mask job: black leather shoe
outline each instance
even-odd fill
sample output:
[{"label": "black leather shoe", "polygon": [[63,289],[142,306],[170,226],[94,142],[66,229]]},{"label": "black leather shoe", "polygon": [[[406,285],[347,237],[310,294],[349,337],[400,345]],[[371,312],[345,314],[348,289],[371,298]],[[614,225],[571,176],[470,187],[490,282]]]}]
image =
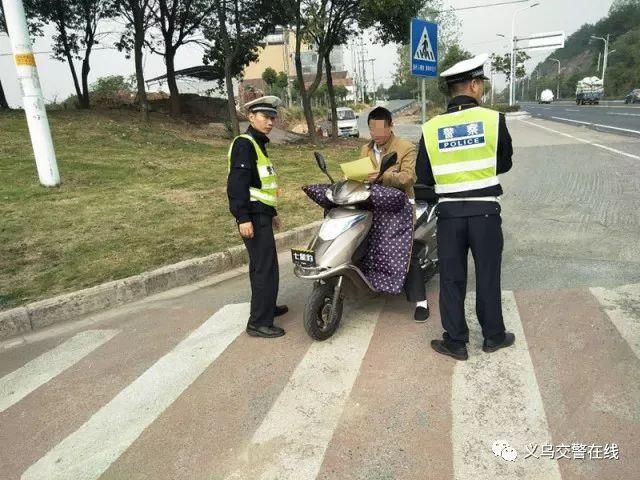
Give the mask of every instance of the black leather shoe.
[{"label": "black leather shoe", "polygon": [[445,340],[431,340],[431,347],[437,352],[441,354],[446,355],[458,360],[468,360],[468,354],[466,346],[463,343],[461,347],[459,344],[450,342]]},{"label": "black leather shoe", "polygon": [[286,314],[289,310],[288,306],[284,305],[278,305],[280,306],[276,306],[274,314],[275,317],[278,317]]},{"label": "black leather shoe", "polygon": [[246,330],[247,334],[254,337],[271,338],[276,338],[285,335],[285,331],[281,328],[276,326],[257,326],[248,324]]},{"label": "black leather shoe", "polygon": [[515,341],[515,335],[509,332],[505,332],[504,336],[501,340],[497,341],[496,339],[484,339],[482,350],[487,353],[491,353],[496,351],[500,349],[509,347],[513,345]]},{"label": "black leather shoe", "polygon": [[421,323],[426,322],[430,315],[429,307],[424,307],[420,306],[415,308],[414,319],[416,322]]}]

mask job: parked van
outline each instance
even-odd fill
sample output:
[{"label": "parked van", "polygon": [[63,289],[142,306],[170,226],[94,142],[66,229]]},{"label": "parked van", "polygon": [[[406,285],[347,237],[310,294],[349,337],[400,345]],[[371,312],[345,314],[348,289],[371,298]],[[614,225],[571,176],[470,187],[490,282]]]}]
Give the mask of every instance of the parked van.
[{"label": "parked van", "polygon": [[[359,137],[358,116],[351,108],[345,107],[338,107],[336,110],[337,116],[338,135],[342,137]],[[331,112],[329,112],[327,118],[327,123],[326,130],[329,135],[331,134]]]}]

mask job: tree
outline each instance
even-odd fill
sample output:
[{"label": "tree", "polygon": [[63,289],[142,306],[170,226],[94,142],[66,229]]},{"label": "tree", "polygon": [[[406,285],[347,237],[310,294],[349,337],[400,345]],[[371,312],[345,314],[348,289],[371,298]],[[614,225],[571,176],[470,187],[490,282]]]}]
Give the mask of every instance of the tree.
[{"label": "tree", "polygon": [[144,78],[143,61],[143,50],[146,39],[147,32],[153,19],[153,12],[157,7],[157,0],[114,0],[114,8],[126,21],[126,27],[122,36],[116,45],[120,51],[124,50],[129,53],[133,49],[136,75],[137,93],[137,100],[139,104],[142,118],[145,122],[149,120],[149,109]]},{"label": "tree", "polygon": [[[503,55],[496,55],[492,57],[492,68],[497,72],[504,73],[508,83],[511,78],[511,55],[508,53]],[[515,62],[516,70],[515,79],[517,80],[526,77],[526,72],[524,64],[527,60],[531,58],[525,51],[519,51],[516,53]]]},{"label": "tree", "polygon": [[[471,53],[465,50],[459,44],[453,44],[448,50],[441,62],[439,68],[443,71],[451,67],[458,62],[469,59],[473,57]],[[443,96],[448,96],[448,87],[446,81],[439,77],[439,89]]]},{"label": "tree", "polygon": [[[5,18],[4,11],[4,7],[0,1],[0,33],[7,33],[8,31]],[[0,78],[0,110],[4,110],[9,109],[9,106],[5,94]]]},{"label": "tree", "polygon": [[[44,23],[49,23],[55,25],[56,33],[53,38],[53,58],[62,61],[66,60],[69,66],[73,80],[79,107],[85,109],[90,107],[88,76],[90,72],[90,59],[93,47],[98,43],[97,32],[99,22],[107,18],[112,18],[115,14],[112,3],[99,0],[32,0],[28,3],[35,15]],[[74,64],[75,59],[82,61],[81,75],[79,80]]]},{"label": "tree", "polygon": [[[210,0],[157,0],[155,7],[151,10],[154,30],[147,42],[152,51],[164,57],[167,74],[167,82],[170,93],[170,112],[174,116],[181,114],[181,106],[175,71],[175,60],[176,54],[180,47],[192,43],[203,43],[202,39],[197,37],[203,22],[209,18],[216,8],[218,3]],[[154,35],[156,30],[159,31],[160,38]]]},{"label": "tree", "polygon": [[272,68],[268,66],[262,74],[262,78],[265,83],[266,84],[271,87],[277,82],[278,76],[277,72]]},{"label": "tree", "polygon": [[234,135],[239,135],[239,124],[236,111],[235,97],[233,87],[233,79],[241,75],[246,66],[257,59],[257,49],[262,40],[274,27],[273,16],[276,12],[269,0],[258,0],[242,2],[238,0],[212,0],[215,16],[211,16],[204,22],[204,33],[206,38],[210,43],[204,58],[205,62],[211,62],[219,68],[221,67],[226,88],[228,103],[228,113]]}]

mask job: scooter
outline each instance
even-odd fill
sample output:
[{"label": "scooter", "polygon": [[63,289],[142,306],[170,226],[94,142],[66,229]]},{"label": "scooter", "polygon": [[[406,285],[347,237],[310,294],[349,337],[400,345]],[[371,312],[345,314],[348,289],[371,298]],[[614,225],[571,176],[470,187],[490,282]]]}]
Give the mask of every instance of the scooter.
[{"label": "scooter", "polygon": [[[330,338],[338,328],[342,317],[346,279],[359,290],[378,293],[357,265],[367,254],[368,237],[373,221],[373,212],[363,207],[370,198],[371,184],[347,180],[335,182],[328,172],[325,158],[316,151],[314,155],[319,168],[328,178],[331,184],[325,193],[326,198],[337,206],[326,211],[321,227],[306,249],[292,249],[294,273],[298,278],[314,281],[313,288],[306,303],[303,318],[305,330],[311,338],[320,341]],[[425,283],[429,281],[438,271],[435,205],[437,199],[431,187],[416,185],[416,222],[414,226],[414,255],[418,256]],[[373,183],[378,183],[384,173],[397,162],[397,153],[391,152],[383,157],[379,174]]]}]

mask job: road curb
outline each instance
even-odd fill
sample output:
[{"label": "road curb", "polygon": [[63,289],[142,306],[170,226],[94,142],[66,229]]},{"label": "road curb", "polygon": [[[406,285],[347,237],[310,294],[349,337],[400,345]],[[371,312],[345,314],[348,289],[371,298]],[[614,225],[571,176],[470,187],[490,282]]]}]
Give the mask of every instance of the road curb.
[{"label": "road curb", "polygon": [[[228,271],[248,263],[248,257],[244,245],[240,245],[203,257],[195,258],[159,268],[148,272],[32,303],[0,313],[0,340],[49,326],[64,321],[73,320],[85,315],[92,314],[129,303],[164,291],[198,282],[208,277]],[[275,235],[276,246],[279,251],[296,246],[303,246],[317,230],[321,222],[315,222],[310,224],[292,229]]]}]

